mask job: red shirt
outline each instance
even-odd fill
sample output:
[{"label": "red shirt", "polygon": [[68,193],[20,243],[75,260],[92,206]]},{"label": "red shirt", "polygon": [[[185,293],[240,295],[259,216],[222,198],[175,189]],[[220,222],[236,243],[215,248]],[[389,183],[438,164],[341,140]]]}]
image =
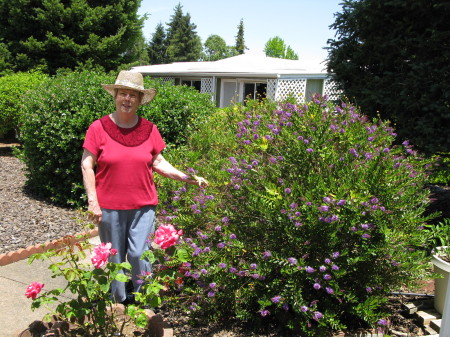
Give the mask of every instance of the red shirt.
[{"label": "red shirt", "polygon": [[101,208],[118,210],[137,209],[150,205],[158,205],[158,198],[153,176],[152,164],[154,157],[165,148],[165,144],[156,126],[144,118],[139,117],[138,122],[133,128],[121,128],[114,123],[109,116],[105,116],[91,124],[87,131],[83,147],[97,157],[96,178],[96,189],[98,201]]}]

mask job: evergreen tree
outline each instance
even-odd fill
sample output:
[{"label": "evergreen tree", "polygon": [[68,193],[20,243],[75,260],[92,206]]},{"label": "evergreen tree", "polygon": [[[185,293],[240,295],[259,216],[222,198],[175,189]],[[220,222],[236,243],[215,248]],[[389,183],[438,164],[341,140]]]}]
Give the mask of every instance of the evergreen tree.
[{"label": "evergreen tree", "polygon": [[11,63],[14,71],[24,71],[35,68],[39,68],[49,73],[55,73],[58,68],[67,68],[72,69],[80,65],[87,64],[100,65],[106,70],[116,69],[119,65],[136,61],[136,57],[141,54],[133,50],[141,37],[144,17],[140,18],[137,13],[141,0],[132,1],[124,0],[108,0],[102,1],[80,0],[75,1],[57,0],[40,1],[36,0],[20,1],[0,0],[0,38],[6,46],[11,56]]},{"label": "evergreen tree", "polygon": [[198,61],[201,55],[202,47],[200,38],[195,31],[196,25],[191,22],[190,14],[183,15],[182,11],[182,7],[179,3],[175,8],[175,12],[172,17],[172,21],[168,24],[169,26],[167,37],[168,46],[167,51],[168,60],[171,62],[175,62]]},{"label": "evergreen tree", "polygon": [[239,54],[243,54],[247,48],[245,45],[244,38],[244,26],[243,19],[241,19],[239,24],[237,28],[238,28],[238,32],[236,38],[235,48],[238,53]]},{"label": "evergreen tree", "polygon": [[168,63],[167,56],[167,44],[166,33],[162,24],[163,23],[159,23],[156,27],[155,32],[152,37],[152,39],[149,44],[147,49],[150,62],[150,64],[163,64]]},{"label": "evergreen tree", "polygon": [[358,104],[365,113],[375,117],[379,115],[384,119],[389,119],[394,123],[399,140],[408,139],[419,148],[429,153],[437,151],[450,151],[450,140],[448,136],[450,97],[450,26],[447,21],[450,16],[450,2],[439,0],[412,0],[408,1],[396,0],[383,1],[373,0],[344,0],[342,12],[336,14],[336,20],[331,27],[335,29],[337,38],[328,41],[328,68],[347,96]]},{"label": "evergreen tree", "polygon": [[266,55],[266,56],[278,58],[287,59],[298,60],[298,56],[293,50],[290,46],[286,46],[284,40],[277,36],[275,37],[270,39],[266,42],[264,51]]}]

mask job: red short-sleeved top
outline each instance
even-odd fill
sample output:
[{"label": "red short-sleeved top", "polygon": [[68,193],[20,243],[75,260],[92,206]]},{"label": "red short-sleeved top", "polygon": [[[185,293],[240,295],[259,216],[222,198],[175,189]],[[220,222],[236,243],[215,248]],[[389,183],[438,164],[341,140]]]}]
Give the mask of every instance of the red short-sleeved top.
[{"label": "red short-sleeved top", "polygon": [[116,125],[108,115],[93,122],[88,129],[83,147],[97,157],[96,178],[96,189],[98,201],[101,208],[118,210],[137,209],[145,206],[158,204],[158,198],[153,176],[152,164],[154,157],[165,148],[165,144],[156,126],[140,116],[136,125],[132,128],[122,128]]}]

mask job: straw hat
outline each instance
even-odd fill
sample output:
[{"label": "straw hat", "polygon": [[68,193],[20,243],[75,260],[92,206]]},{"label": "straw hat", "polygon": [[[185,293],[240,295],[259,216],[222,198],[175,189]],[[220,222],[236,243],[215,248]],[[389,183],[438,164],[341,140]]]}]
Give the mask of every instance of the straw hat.
[{"label": "straw hat", "polygon": [[144,89],[144,83],[142,74],[138,72],[126,71],[120,71],[114,84],[102,84],[103,88],[114,97],[115,95],[115,89],[120,89],[118,88],[135,90],[144,94],[141,103],[141,104],[145,104],[153,100],[157,92],[157,90],[153,88],[148,89]]}]

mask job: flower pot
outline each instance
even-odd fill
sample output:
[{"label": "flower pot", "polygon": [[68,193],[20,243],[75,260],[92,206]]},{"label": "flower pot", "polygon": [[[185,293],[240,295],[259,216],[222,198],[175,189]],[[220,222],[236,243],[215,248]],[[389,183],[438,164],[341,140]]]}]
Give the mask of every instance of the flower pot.
[{"label": "flower pot", "polygon": [[443,248],[439,247],[433,253],[431,261],[434,266],[434,272],[443,275],[443,278],[435,279],[435,289],[434,306],[437,311],[441,314],[443,313],[445,304],[446,296],[448,290],[447,288],[449,283],[450,267],[450,263],[445,261],[439,256],[439,251]]}]

